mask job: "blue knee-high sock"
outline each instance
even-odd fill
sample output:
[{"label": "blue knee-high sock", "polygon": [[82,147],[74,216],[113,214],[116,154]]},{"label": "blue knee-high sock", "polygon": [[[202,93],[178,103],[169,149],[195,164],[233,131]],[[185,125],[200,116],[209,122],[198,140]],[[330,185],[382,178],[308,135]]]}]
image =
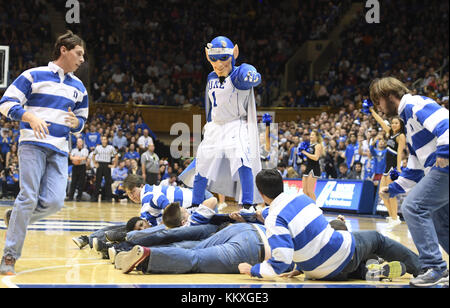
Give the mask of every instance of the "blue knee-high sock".
[{"label": "blue knee-high sock", "polygon": [[244,166],[243,166],[238,169],[241,184],[242,194],[242,204],[253,204],[254,196],[254,185],[253,181],[254,181],[252,172],[251,168]]},{"label": "blue knee-high sock", "polygon": [[205,193],[208,180],[204,177],[199,174],[197,174],[194,179],[193,189],[193,193],[192,204],[200,205],[204,200],[205,198]]}]

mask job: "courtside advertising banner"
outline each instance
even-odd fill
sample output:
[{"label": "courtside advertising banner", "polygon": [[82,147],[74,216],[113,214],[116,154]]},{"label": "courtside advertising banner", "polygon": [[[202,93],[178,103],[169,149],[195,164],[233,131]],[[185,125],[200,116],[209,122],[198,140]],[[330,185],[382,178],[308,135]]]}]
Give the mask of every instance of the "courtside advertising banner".
[{"label": "courtside advertising banner", "polygon": [[[354,180],[336,180],[318,179],[316,185],[315,191],[316,199],[316,204],[321,208],[333,210],[341,210],[360,213],[372,214],[374,209],[374,204],[375,192],[373,184],[371,181]],[[303,193],[302,188],[302,181],[298,179],[284,179],[284,191],[287,193],[293,193],[298,194]]]}]

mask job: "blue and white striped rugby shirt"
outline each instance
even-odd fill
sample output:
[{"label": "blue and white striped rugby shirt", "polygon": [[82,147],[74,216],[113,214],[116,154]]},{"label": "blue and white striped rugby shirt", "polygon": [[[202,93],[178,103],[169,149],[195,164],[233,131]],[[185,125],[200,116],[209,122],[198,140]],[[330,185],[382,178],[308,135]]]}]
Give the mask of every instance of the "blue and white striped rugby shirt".
[{"label": "blue and white striped rugby shirt", "polygon": [[337,231],[332,228],[322,213],[321,209],[315,204],[313,200],[305,195],[295,195],[283,193],[271,202],[265,222],[266,234],[271,251],[271,259],[255,265],[251,268],[251,275],[258,277],[273,277],[281,274],[291,268],[293,262],[296,269],[303,271],[309,279],[328,279],[340,273],[352,258],[354,251],[354,240],[352,234],[347,231]]},{"label": "blue and white striped rugby shirt", "polygon": [[434,166],[436,162],[436,157],[449,158],[449,110],[441,106],[429,97],[407,94],[402,97],[398,108],[398,112],[405,124],[407,146],[410,152],[407,167],[403,170],[398,179],[389,185],[389,191],[391,198],[399,194],[406,193],[428,173],[431,168],[436,168],[447,173],[449,172],[449,167],[441,168]]},{"label": "blue and white striped rugby shirt", "polygon": [[141,191],[141,209],[140,216],[154,226],[161,224],[163,211],[171,202],[179,202],[181,207],[190,207],[192,203],[192,190],[175,186],[151,185],[146,184]]},{"label": "blue and white striped rugby shirt", "polygon": [[[0,101],[0,112],[7,117],[15,121],[21,121],[23,114],[27,111],[33,114],[51,124],[48,128],[50,134],[44,139],[40,139],[36,138],[33,131],[28,123],[24,122],[20,122],[20,133],[19,144],[28,143],[46,147],[65,155],[68,155],[68,137],[70,131],[75,133],[82,131],[88,116],[88,94],[82,82],[72,73],[68,73],[64,75],[64,70],[52,62],[49,62],[48,66],[33,68],[25,71],[8,87]],[[77,128],[72,129],[65,121],[69,107],[79,120],[80,124]]]}]

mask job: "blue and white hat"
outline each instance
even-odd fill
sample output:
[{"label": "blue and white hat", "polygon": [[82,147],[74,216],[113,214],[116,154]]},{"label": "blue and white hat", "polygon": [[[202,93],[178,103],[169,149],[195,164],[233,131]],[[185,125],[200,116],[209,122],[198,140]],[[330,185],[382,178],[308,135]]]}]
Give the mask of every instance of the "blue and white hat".
[{"label": "blue and white hat", "polygon": [[234,68],[235,61],[233,53],[234,45],[231,40],[224,36],[219,36],[214,38],[211,42],[207,44],[207,53],[211,61],[214,62],[218,60],[222,61],[226,61],[230,56],[232,59],[232,65]]}]

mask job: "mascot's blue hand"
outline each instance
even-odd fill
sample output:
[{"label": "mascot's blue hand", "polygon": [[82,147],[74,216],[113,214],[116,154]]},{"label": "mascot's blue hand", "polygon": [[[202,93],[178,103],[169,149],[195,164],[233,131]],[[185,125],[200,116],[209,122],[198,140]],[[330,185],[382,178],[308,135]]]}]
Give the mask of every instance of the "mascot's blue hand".
[{"label": "mascot's blue hand", "polygon": [[254,87],[258,86],[261,82],[261,76],[252,65],[247,64],[243,63],[245,64],[240,65],[236,73],[238,73],[237,74],[236,78],[231,77],[234,81],[235,86],[239,89],[247,90],[253,87]]}]

